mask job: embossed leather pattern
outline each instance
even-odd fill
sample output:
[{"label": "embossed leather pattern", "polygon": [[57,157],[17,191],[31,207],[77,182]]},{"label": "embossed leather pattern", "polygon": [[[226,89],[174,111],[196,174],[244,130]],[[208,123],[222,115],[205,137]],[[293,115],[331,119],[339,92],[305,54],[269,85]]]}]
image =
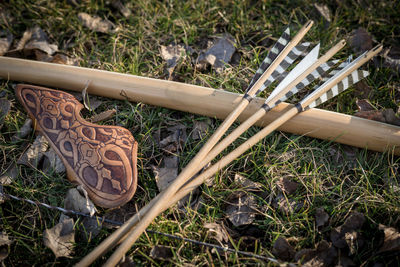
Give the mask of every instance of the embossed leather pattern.
[{"label": "embossed leather pattern", "polygon": [[131,199],[137,187],[137,144],[132,135],[127,129],[116,126],[106,126],[93,124],[86,121],[80,116],[80,111],[84,106],[70,94],[42,87],[19,84],[16,89],[16,95],[34,121],[37,129],[41,131],[61,158],[66,167],[69,180],[82,185],[88,193],[93,202],[97,205],[108,208],[121,206]]}]

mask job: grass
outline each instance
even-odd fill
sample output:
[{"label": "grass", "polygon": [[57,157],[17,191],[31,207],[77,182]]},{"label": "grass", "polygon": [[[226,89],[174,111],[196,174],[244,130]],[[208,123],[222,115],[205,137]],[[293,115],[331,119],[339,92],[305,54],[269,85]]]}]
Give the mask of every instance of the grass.
[{"label": "grass", "polygon": [[[81,66],[132,74],[166,80],[165,64],[160,55],[160,46],[182,42],[198,51],[206,46],[208,38],[226,32],[235,37],[239,60],[219,74],[211,69],[198,70],[190,62],[197,57],[196,53],[178,64],[173,76],[176,81],[239,92],[244,90],[267,51],[267,38],[277,38],[288,22],[295,29],[311,18],[315,21],[315,25],[305,39],[314,43],[320,40],[324,51],[342,38],[348,37],[352,30],[363,27],[380,43],[386,46],[399,46],[400,19],[398,15],[399,3],[395,1],[375,3],[371,1],[348,1],[326,2],[333,15],[330,25],[321,17],[313,6],[314,1],[184,1],[130,1],[133,13],[129,18],[125,18],[107,5],[107,1],[77,1],[79,6],[74,6],[65,1],[30,1],[14,0],[0,5],[15,18],[7,24],[0,24],[1,28],[9,30],[18,40],[27,28],[38,25],[47,32],[52,42],[73,57],[81,59]],[[190,210],[183,215],[177,208],[171,208],[156,219],[151,229],[211,243],[217,243],[202,225],[208,222],[223,223],[238,234],[231,236],[230,245],[262,255],[269,255],[274,241],[280,236],[287,238],[296,250],[315,247],[318,242],[329,237],[330,230],[342,224],[350,211],[360,211],[367,219],[362,231],[368,242],[352,258],[356,265],[382,262],[388,265],[399,263],[399,255],[374,255],[379,248],[378,223],[400,228],[400,197],[394,186],[399,186],[399,158],[389,153],[378,153],[276,131],[214,177],[215,185],[211,187],[202,186],[203,206],[198,210]],[[156,144],[156,133],[163,133],[173,122],[185,125],[189,134],[195,121],[203,121],[204,117],[139,103],[105,99],[96,113],[113,106],[119,111],[107,124],[122,125],[130,130],[139,144],[138,159],[139,188],[132,201],[119,211],[100,210],[100,215],[116,212],[132,212],[148,203],[158,192],[151,166],[159,164],[164,154]],[[19,202],[8,200],[0,206],[1,228],[13,238],[9,256],[5,261],[6,266],[33,265],[72,265],[88,253],[113,231],[103,228],[100,234],[88,243],[77,235],[73,258],[55,258],[50,250],[42,244],[43,231],[57,224],[60,213]],[[265,265],[259,260],[234,254],[217,253],[210,249],[156,235],[143,235],[128,253],[137,265]],[[46,174],[41,170],[20,166],[18,176],[14,183],[4,188],[7,193],[55,205],[62,206],[67,189],[74,187],[62,175]],[[13,104],[12,111],[6,118],[0,133],[0,171],[5,171],[10,163],[17,161],[25,146],[34,141],[34,133],[19,142],[11,142],[11,136],[19,130],[27,115],[14,96],[13,87],[16,82],[1,80],[1,89]],[[224,211],[228,198],[233,192],[243,190],[233,181],[236,173],[262,184],[263,194],[255,195],[260,211],[252,225],[235,227],[228,221]],[[399,90],[400,82],[399,76],[388,69],[376,68],[370,63],[371,76],[366,81],[372,89],[369,100],[379,108],[397,108],[400,100]],[[301,185],[295,194],[288,197],[303,205],[297,212],[284,213],[273,207],[273,201],[280,193],[276,182],[282,177],[288,177]],[[77,17],[79,11],[109,19],[120,28],[119,32],[108,34],[96,33],[82,26]],[[325,109],[350,114],[357,111],[355,88],[324,105]],[[189,136],[180,154],[180,168],[187,164],[201,145]],[[172,246],[173,258],[166,262],[149,258],[149,252],[154,245]],[[329,224],[319,232],[315,225],[315,210],[322,206],[330,216]],[[337,57],[342,59],[353,52],[347,46]],[[255,127],[244,134],[244,139],[257,132]],[[212,120],[211,130],[216,129],[220,121]],[[84,116],[94,115],[85,111]],[[79,218],[76,227],[80,229]]]}]

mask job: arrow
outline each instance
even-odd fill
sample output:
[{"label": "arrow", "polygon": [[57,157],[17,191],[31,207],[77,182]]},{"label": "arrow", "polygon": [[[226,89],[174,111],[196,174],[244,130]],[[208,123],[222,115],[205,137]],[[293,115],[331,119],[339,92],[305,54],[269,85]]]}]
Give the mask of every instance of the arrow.
[{"label": "arrow", "polygon": [[[302,111],[332,88],[375,55],[382,50],[382,46],[377,46],[351,63],[328,80],[319,87],[315,91],[286,112],[280,117],[264,128],[237,148],[224,157],[201,174],[188,183],[181,189],[170,199],[164,199],[160,212],[166,209],[188,193],[196,187],[203,183],[204,180],[211,176],[234,160],[265,137],[287,121]],[[129,250],[132,245],[147,226],[142,219],[129,234],[120,246],[109,259],[104,266],[113,266],[118,263],[122,256]],[[143,218],[147,217],[150,212],[149,210]],[[145,225],[143,230],[140,226],[142,226]]]},{"label": "arrow", "polygon": [[[142,219],[143,225],[147,225],[151,223],[154,217],[158,215],[160,209],[162,209],[164,205],[163,199],[171,199],[179,188],[183,186],[196,172],[197,166],[202,162],[205,157],[225,133],[228,129],[247,106],[252,98],[260,87],[277,68],[294,47],[296,46],[312,26],[313,22],[309,21],[302,27],[296,35],[283,49],[279,54],[267,68],[266,70],[247,91],[244,97],[237,106],[226,118],[197,154],[181,172],[175,180],[170,184],[168,188],[159,194],[158,200],[151,202],[147,205],[148,211]],[[124,233],[128,232],[134,224],[131,223],[135,221],[132,217],[119,229],[102,243],[93,251],[82,259],[76,266],[87,266],[93,262],[98,256],[102,255],[105,251],[114,246],[119,239],[123,237]],[[111,260],[114,261],[119,258],[114,264],[110,262],[111,266],[115,266],[122,255],[117,255]]]}]

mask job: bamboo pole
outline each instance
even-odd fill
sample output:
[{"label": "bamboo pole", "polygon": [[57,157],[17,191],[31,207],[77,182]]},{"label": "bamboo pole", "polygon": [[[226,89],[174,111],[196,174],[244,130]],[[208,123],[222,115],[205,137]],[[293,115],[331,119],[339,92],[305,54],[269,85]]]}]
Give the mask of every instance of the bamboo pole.
[{"label": "bamboo pole", "polygon": [[[295,107],[293,107],[280,117],[264,128],[236,149],[230,153],[197,177],[191,182],[201,182],[221,169],[227,165],[261,140],[281,125],[293,117],[298,113],[302,111]],[[344,72],[337,76],[333,79],[320,87],[310,95],[300,102],[303,109],[305,108],[315,100],[325,93],[336,84],[362,65],[382,50],[382,46],[377,46],[377,47],[368,52],[364,57],[355,64],[350,67]],[[140,235],[146,229],[147,225],[145,220],[141,220],[129,234],[123,242],[109,259],[104,266],[115,266],[125,254]],[[175,198],[175,195],[169,199],[164,199],[163,206],[160,207],[160,213],[169,206],[165,205]],[[144,218],[148,217],[151,211],[149,211]]]},{"label": "bamboo pole", "polygon": [[[81,91],[90,80],[89,93],[110,98],[144,103],[220,119],[224,119],[242,99],[241,95],[222,90],[181,83],[100,70],[13,58],[0,56],[0,77],[7,80],[12,80],[77,91]],[[393,151],[396,155],[400,155],[400,127],[357,117],[314,108],[300,114],[280,127],[278,130],[295,134],[308,136],[381,152],[388,151]],[[255,124],[259,126],[265,126],[278,117],[291,104],[281,103]],[[255,113],[266,99],[255,98],[239,117],[239,121],[243,121]]]},{"label": "bamboo pole", "polygon": [[[195,174],[199,164],[225,133],[247,106],[250,103],[248,99],[243,98],[238,105],[228,116],[203,146],[197,154],[181,172],[175,180],[171,183],[167,189],[160,193],[159,201],[151,202],[145,206],[153,205],[146,209],[147,211],[142,220],[151,223],[152,219],[158,214],[158,210],[163,206],[162,199],[170,199],[176,192],[182,186]],[[303,26],[292,40],[287,44],[283,50],[271,64],[268,68],[248,91],[247,94],[252,98],[258,90],[289,53],[300,41],[309,30],[314,23],[310,21]],[[90,253],[79,262],[76,266],[88,266],[95,258],[96,251],[91,253]],[[115,243],[109,243],[106,238],[98,247],[100,247],[99,251],[115,245]],[[116,231],[115,235],[117,235],[119,231],[125,231],[126,228],[131,229],[132,225],[129,219],[120,229]],[[108,239],[113,240],[113,234]]]}]

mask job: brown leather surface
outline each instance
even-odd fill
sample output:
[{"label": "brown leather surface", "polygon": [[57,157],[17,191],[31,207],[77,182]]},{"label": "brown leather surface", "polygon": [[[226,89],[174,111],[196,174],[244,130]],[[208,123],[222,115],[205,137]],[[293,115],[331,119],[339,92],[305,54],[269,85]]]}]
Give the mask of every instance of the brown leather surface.
[{"label": "brown leather surface", "polygon": [[35,121],[36,127],[48,139],[50,144],[62,159],[66,167],[69,180],[82,185],[88,193],[92,201],[97,205],[108,208],[118,207],[130,200],[136,191],[137,183],[137,144],[132,135],[127,129],[116,126],[106,126],[93,124],[86,121],[80,116],[80,111],[84,106],[70,94],[64,92],[41,87],[21,84],[16,87],[16,94],[20,101],[28,112],[31,118]]}]

